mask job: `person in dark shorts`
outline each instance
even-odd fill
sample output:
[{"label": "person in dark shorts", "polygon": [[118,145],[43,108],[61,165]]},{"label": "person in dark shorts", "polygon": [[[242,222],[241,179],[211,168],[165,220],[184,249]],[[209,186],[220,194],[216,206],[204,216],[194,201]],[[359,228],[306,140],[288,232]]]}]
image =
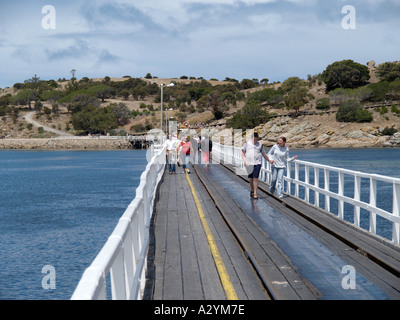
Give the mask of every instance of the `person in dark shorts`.
[{"label": "person in dark shorts", "polygon": [[258,141],[259,137],[258,133],[254,133],[251,140],[247,141],[242,148],[242,156],[246,169],[249,174],[248,176],[250,180],[250,187],[251,191],[250,196],[255,199],[258,199],[257,192],[258,187],[259,175],[261,168],[261,161],[263,156],[268,162],[273,163],[273,160],[270,160],[268,156],[265,152],[262,144]]}]

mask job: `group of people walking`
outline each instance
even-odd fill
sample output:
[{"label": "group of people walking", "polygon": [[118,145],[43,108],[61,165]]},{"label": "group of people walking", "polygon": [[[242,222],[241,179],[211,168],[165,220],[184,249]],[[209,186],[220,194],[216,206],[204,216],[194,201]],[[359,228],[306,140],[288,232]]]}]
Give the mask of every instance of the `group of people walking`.
[{"label": "group of people walking", "polygon": [[[212,148],[212,142],[207,135],[196,138],[187,136],[182,140],[180,140],[176,137],[169,134],[165,143],[167,161],[169,169],[169,174],[173,174],[176,173],[176,164],[182,165],[184,173],[190,173],[190,158],[192,157],[207,167],[209,165],[211,156]],[[201,155],[200,160],[198,157]]]},{"label": "group of people walking", "polygon": [[264,150],[263,146],[259,141],[259,137],[258,133],[254,133],[251,140],[247,141],[243,146],[242,151],[242,155],[250,183],[250,198],[258,199],[257,191],[258,189],[259,176],[263,157],[270,163],[272,164],[272,179],[269,192],[273,195],[276,189],[278,198],[283,198],[283,176],[287,161],[293,161],[298,157],[296,156],[289,158],[289,149],[286,145],[286,137],[280,137],[275,145],[270,150],[267,154]]},{"label": "group of people walking", "polygon": [[[279,198],[283,198],[283,177],[287,161],[294,161],[298,156],[289,157],[289,149],[286,145],[286,137],[280,137],[275,145],[266,153],[263,146],[259,141],[259,137],[258,133],[254,133],[251,139],[244,144],[242,148],[242,156],[247,172],[250,184],[250,197],[254,199],[258,199],[257,193],[262,162],[263,157],[272,165],[272,179],[269,191],[272,195],[276,191]],[[208,167],[210,162],[212,149],[212,142],[208,135],[197,138],[187,136],[181,141],[175,136],[169,134],[164,145],[166,149],[166,156],[170,174],[176,173],[176,164],[182,165],[184,173],[190,173],[190,158],[195,159],[195,163],[201,163]]]}]

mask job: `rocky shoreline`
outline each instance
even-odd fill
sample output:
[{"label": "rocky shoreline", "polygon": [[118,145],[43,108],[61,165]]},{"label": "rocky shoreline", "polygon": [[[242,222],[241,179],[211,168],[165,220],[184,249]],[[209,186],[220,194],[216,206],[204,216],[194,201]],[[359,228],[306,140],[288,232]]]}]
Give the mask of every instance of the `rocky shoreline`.
[{"label": "rocky shoreline", "polygon": [[[368,127],[350,131],[329,130],[321,125],[315,125],[307,121],[305,121],[294,126],[286,127],[285,125],[267,124],[253,129],[260,134],[260,142],[267,147],[274,145],[280,136],[285,136],[288,140],[288,146],[297,149],[301,148],[306,149],[321,148],[387,148],[391,147],[400,148],[400,132],[395,133],[393,136],[387,136],[381,135],[379,129]],[[0,139],[0,150],[129,150],[133,149],[132,143],[125,139],[110,139],[78,138],[61,139],[47,138],[25,139],[11,139],[13,138]],[[210,135],[216,138],[219,136],[225,136],[224,130],[218,130],[214,128],[210,130]],[[242,137],[234,137],[235,142],[241,141],[244,142]]]},{"label": "rocky shoreline", "polygon": [[0,149],[7,150],[127,150],[132,149],[132,144],[125,139],[100,139],[88,138],[84,139],[80,138],[61,139],[44,138],[40,139],[0,139]]},{"label": "rocky shoreline", "polygon": [[[371,123],[340,123],[336,122],[334,113],[295,118],[295,119],[287,116],[279,117],[259,126],[254,128],[254,131],[258,133],[260,137],[260,142],[267,147],[274,145],[279,137],[284,136],[287,138],[287,145],[292,148],[302,148],[306,149],[321,148],[375,148],[400,147],[400,124],[397,116],[390,115],[390,121],[386,120],[383,121],[379,115],[374,116],[375,120]],[[224,130],[232,131],[226,127],[226,122],[224,119],[217,122],[211,130],[210,135],[218,135],[223,136],[227,134]],[[398,131],[392,135],[384,135],[385,129],[392,128]],[[240,137],[235,137],[235,141],[239,141]]]},{"label": "rocky shoreline", "polygon": [[367,126],[356,128],[346,128],[346,124],[339,128],[330,129],[320,124],[315,125],[307,120],[296,125],[290,126],[283,124],[271,124],[262,128],[260,136],[261,142],[265,145],[271,145],[275,143],[278,137],[285,136],[289,141],[288,146],[296,148],[363,148],[400,147],[400,131],[391,136],[386,135],[382,135],[382,128]]}]

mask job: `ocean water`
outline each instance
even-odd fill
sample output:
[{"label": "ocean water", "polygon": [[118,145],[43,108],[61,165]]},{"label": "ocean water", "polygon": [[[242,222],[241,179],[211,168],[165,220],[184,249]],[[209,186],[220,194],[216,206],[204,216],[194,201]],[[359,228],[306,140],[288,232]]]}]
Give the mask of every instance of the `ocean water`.
[{"label": "ocean water", "polygon": [[54,151],[50,152],[0,151],[0,299],[36,300],[65,299],[70,298],[84,271],[96,256],[117,224],[120,217],[135,196],[135,191],[139,183],[140,177],[147,164],[146,151],[102,151],[98,152]]}]

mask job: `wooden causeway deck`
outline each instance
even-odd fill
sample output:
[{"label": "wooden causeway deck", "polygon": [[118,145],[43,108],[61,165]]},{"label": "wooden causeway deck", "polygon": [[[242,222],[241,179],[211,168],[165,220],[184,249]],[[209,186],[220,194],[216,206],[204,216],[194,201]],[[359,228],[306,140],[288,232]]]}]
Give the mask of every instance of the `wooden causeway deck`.
[{"label": "wooden causeway deck", "polygon": [[[265,184],[260,184],[260,200],[249,199],[249,188],[245,178],[241,178],[222,165],[213,165],[207,169],[202,166],[193,166],[190,174],[186,176],[178,166],[178,173],[170,175],[166,170],[158,190],[151,232],[154,241],[149,254],[149,272],[146,298],[157,300],[223,300],[231,298],[227,289],[227,282],[233,289],[238,300],[270,300],[361,299],[400,299],[400,250],[353,228],[318,209],[290,197],[279,200],[269,194]],[[357,290],[343,290],[338,279],[341,270],[332,271],[335,263],[352,265],[357,271]],[[309,248],[309,252],[296,252],[296,242]],[[222,269],[215,256],[221,259]],[[273,227],[268,229],[269,221]]]},{"label": "wooden causeway deck", "polygon": [[[156,203],[155,232],[156,236],[155,247],[155,278],[153,299],[174,300],[216,300],[227,299],[212,255],[186,175],[180,172],[170,175],[166,171],[159,193],[159,199]],[[238,298],[242,300],[249,299],[269,299],[260,281],[234,239],[204,188],[200,183],[195,174],[189,174],[190,179],[194,186],[210,229],[212,233]]]}]

